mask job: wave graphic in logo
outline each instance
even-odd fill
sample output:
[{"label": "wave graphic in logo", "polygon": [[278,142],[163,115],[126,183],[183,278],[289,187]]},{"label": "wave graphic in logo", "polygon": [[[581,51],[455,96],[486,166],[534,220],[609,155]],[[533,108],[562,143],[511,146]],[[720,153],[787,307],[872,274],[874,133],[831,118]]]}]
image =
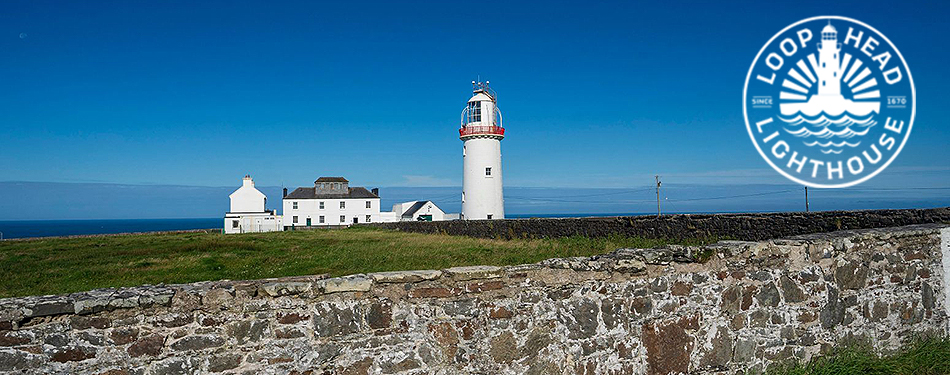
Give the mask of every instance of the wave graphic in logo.
[{"label": "wave graphic in logo", "polygon": [[792,118],[787,118],[780,115],[776,117],[788,125],[783,129],[786,133],[803,139],[803,145],[810,147],[819,147],[824,154],[839,154],[843,152],[842,147],[857,147],[862,143],[858,141],[853,143],[845,142],[819,142],[809,141],[810,138],[829,139],[850,139],[866,135],[877,123],[874,119],[874,114],[863,117],[855,116],[848,111],[836,117],[830,117],[823,113],[817,116],[810,117],[799,114]]}]

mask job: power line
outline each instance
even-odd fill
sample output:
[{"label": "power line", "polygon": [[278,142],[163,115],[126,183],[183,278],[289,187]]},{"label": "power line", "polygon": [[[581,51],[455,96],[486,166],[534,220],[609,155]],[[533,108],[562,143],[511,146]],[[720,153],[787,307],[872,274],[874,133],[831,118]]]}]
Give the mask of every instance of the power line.
[{"label": "power line", "polygon": [[510,196],[506,196],[505,199],[549,202],[570,203],[603,204],[631,203],[652,202],[652,199],[634,200],[616,200],[599,202],[595,201],[575,200],[564,200],[560,199],[540,198],[522,197]]},{"label": "power line", "polygon": [[689,201],[712,200],[724,199],[737,198],[759,196],[784,193],[795,191],[798,189],[790,189],[787,190],[768,192],[748,194],[727,196],[713,197],[698,198],[682,199],[674,200],[680,202]]}]

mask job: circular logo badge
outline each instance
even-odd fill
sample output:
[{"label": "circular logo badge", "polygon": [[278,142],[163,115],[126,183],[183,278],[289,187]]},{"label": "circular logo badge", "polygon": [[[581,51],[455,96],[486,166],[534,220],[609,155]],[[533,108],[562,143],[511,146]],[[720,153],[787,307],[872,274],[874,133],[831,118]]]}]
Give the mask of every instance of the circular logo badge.
[{"label": "circular logo badge", "polygon": [[803,20],[790,25],[773,36],[758,53],[747,75],[743,96],[743,107],[748,133],[761,156],[778,172],[795,182],[813,187],[836,188],[852,186],[868,180],[886,168],[897,156],[908,139],[914,120],[916,99],[912,77],[903,57],[894,45],[879,31],[857,20],[836,16],[822,16]]}]

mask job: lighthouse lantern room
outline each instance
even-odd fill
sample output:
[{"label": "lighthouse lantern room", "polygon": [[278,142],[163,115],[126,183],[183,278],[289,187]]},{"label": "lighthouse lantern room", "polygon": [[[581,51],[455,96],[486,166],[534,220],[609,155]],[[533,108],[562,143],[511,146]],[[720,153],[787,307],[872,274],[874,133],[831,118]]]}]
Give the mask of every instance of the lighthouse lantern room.
[{"label": "lighthouse lantern room", "polygon": [[501,113],[497,106],[497,97],[487,81],[483,82],[473,81],[473,95],[461,113],[461,126],[459,130],[460,138],[463,142],[463,182],[461,218],[467,220],[504,219],[504,207],[500,143],[505,134]]}]

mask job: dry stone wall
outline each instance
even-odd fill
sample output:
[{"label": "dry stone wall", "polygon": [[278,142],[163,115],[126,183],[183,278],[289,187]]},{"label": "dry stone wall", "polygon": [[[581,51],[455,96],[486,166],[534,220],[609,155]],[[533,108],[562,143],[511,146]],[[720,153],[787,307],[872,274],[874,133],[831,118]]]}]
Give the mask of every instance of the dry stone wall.
[{"label": "dry stone wall", "polygon": [[809,358],[847,340],[870,340],[878,350],[892,350],[916,335],[946,334],[948,326],[947,277],[950,227],[922,226],[839,232],[757,242],[724,242],[702,247],[672,246],[660,249],[624,249],[592,258],[551,259],[535,264],[507,267],[464,267],[441,270],[392,272],[334,278],[318,276],[252,281],[228,281],[99,290],[68,295],[0,299],[0,371],[8,373],[169,374],[213,373],[250,374],[637,374],[757,372],[774,362],[794,358]]},{"label": "dry stone wall", "polygon": [[753,241],[832,231],[904,226],[931,223],[950,223],[950,208],[918,209],[804,212],[760,213],[750,214],[700,214],[666,215],[660,218],[651,215],[622,217],[556,218],[423,222],[404,222],[365,224],[372,226],[409,232],[446,234],[485,238],[511,239],[516,238],[551,238],[575,236],[604,237],[611,235],[620,235],[656,238],[683,239],[713,237]]}]

